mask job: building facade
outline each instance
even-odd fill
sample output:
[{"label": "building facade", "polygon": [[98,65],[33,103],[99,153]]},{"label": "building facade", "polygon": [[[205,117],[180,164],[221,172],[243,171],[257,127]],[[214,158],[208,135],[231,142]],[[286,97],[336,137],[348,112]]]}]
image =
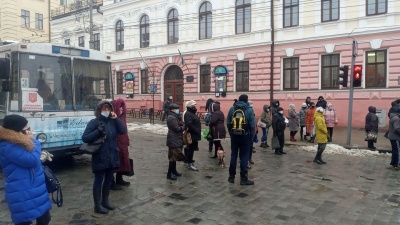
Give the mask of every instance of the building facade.
[{"label": "building facade", "polygon": [[[255,113],[258,118],[264,104],[269,104],[271,99],[279,100],[283,108],[287,109],[290,103],[295,103],[297,110],[309,95],[315,103],[320,95],[332,103],[338,114],[339,125],[347,126],[349,89],[339,87],[339,67],[343,65],[351,65],[353,39],[358,43],[356,65],[362,65],[361,87],[356,88],[354,93],[353,126],[363,127],[369,105],[377,106],[382,127],[388,123],[386,114],[391,102],[398,98],[400,87],[400,2],[387,0],[326,0],[316,1],[294,0],[229,0],[177,0],[173,1],[143,0],[110,1],[104,0],[100,8],[102,14],[96,12],[94,16],[99,36],[101,50],[112,54],[116,96],[126,98],[129,108],[152,108],[154,99],[154,109],[162,109],[162,103],[167,96],[173,96],[174,101],[182,105],[186,101],[193,99],[198,101],[198,111],[205,111],[205,102],[209,97],[221,101],[223,111],[227,112],[235,99],[242,93],[247,93],[254,103]],[[78,45],[82,35],[77,28],[79,23],[70,14],[52,20],[52,41],[58,43],[66,43],[67,37],[74,40],[69,44]],[[133,90],[125,88],[124,74],[128,72],[135,73],[133,95],[128,95]]]},{"label": "building facade", "polygon": [[30,42],[50,42],[49,21],[49,14],[50,4],[49,0],[1,0],[0,17],[0,37],[1,41]]}]

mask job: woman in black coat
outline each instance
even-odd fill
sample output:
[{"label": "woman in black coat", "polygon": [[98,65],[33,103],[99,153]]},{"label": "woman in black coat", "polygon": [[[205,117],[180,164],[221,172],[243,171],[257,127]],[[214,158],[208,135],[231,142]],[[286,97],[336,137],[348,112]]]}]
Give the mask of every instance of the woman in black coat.
[{"label": "woman in black coat", "polygon": [[[372,106],[369,106],[368,111],[369,109],[369,112],[366,117],[365,128],[366,133],[373,132],[378,133],[378,129],[379,123],[378,117],[376,115],[376,107]],[[368,148],[371,150],[375,150],[377,148],[375,147],[374,146],[374,142],[377,142],[372,140],[367,140],[368,144]]]},{"label": "woman in black coat", "polygon": [[[206,103],[205,110],[208,112],[206,113],[212,115],[212,111],[211,106],[213,102],[214,104],[214,100],[211,98],[209,98]],[[212,152],[213,144],[213,140],[208,140],[209,144],[209,150],[210,154]],[[205,124],[207,126],[209,126],[209,122],[208,120],[207,122],[205,118]]]},{"label": "woman in black coat", "polygon": [[169,106],[170,111],[167,120],[168,131],[166,144],[169,149],[168,153],[169,165],[167,175],[167,179],[174,180],[178,177],[182,175],[181,173],[177,172],[176,167],[176,161],[184,161],[185,157],[182,152],[184,144],[183,139],[183,132],[186,128],[180,117],[179,106],[176,104],[172,104]]},{"label": "woman in black coat", "polygon": [[220,103],[218,102],[214,102],[216,103],[212,103],[211,107],[212,113],[210,124],[210,131],[212,132],[213,140],[215,147],[215,152],[213,158],[217,158],[217,153],[218,149],[223,150],[223,148],[221,144],[221,140],[226,138],[226,131],[224,123],[224,114],[220,109]]},{"label": "woman in black coat", "polygon": [[277,109],[277,113],[274,114],[272,118],[272,124],[273,132],[273,136],[278,138],[280,146],[280,148],[276,148],[275,150],[275,154],[280,155],[285,154],[287,153],[283,151],[284,142],[285,144],[284,132],[286,128],[285,117],[284,119],[283,113],[283,109],[282,107],[278,107]]},{"label": "woman in black coat", "polygon": [[112,182],[114,169],[119,168],[120,164],[119,157],[119,152],[117,142],[117,134],[125,134],[127,130],[122,122],[113,111],[113,108],[110,102],[104,101],[98,104],[95,110],[95,119],[92,119],[87,125],[85,130],[82,135],[82,141],[86,143],[91,143],[104,136],[105,138],[104,142],[98,152],[94,153],[92,156],[92,170],[95,175],[93,186],[93,196],[95,207],[95,213],[107,214],[109,210],[114,210],[115,206],[108,201],[109,194]]},{"label": "woman in black coat", "polygon": [[196,102],[193,100],[189,100],[191,101],[186,102],[186,111],[184,114],[184,122],[186,126],[187,127],[192,139],[192,144],[188,145],[184,150],[186,158],[187,167],[192,170],[197,171],[198,171],[197,167],[195,167],[193,158],[194,154],[194,151],[198,151],[199,150],[198,145],[198,141],[202,140],[201,139],[201,125],[199,117],[196,114],[197,111],[196,106]]}]

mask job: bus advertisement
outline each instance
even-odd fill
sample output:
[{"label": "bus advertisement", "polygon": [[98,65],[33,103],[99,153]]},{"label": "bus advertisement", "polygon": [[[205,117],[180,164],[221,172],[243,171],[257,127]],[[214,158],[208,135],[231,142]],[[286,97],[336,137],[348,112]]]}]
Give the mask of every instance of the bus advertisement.
[{"label": "bus advertisement", "polygon": [[35,138],[41,142],[43,150],[47,150],[56,157],[60,157],[68,155],[80,154],[79,149],[82,143],[81,137],[87,123],[94,118],[94,109],[101,100],[113,100],[110,56],[102,52],[78,47],[45,43],[15,43],[6,45],[0,47],[0,125],[7,114],[17,114],[25,117],[28,121]]}]

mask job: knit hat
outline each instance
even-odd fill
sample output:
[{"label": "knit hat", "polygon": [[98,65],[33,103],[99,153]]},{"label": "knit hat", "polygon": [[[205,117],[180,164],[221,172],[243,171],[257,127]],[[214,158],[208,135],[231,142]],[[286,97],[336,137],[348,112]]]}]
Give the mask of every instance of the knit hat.
[{"label": "knit hat", "polygon": [[324,111],[325,110],[321,107],[318,107],[316,111],[319,112],[323,113]]},{"label": "knit hat", "polygon": [[20,132],[28,123],[27,119],[24,117],[18,115],[12,114],[14,115],[8,115],[4,117],[3,123],[2,127],[6,129],[13,130],[17,132]]},{"label": "knit hat", "polygon": [[172,104],[171,103],[169,107],[170,111],[172,109],[179,109],[179,105],[178,105],[174,103],[173,103]]},{"label": "knit hat", "polygon": [[194,100],[189,100],[191,101],[187,101],[186,104],[186,108],[193,108],[191,107],[196,106],[196,101]]},{"label": "knit hat", "polygon": [[307,107],[307,104],[306,103],[302,103],[302,107]]},{"label": "knit hat", "polygon": [[246,104],[248,101],[248,96],[245,94],[241,94],[243,95],[240,95],[238,100],[241,101],[245,102]]},{"label": "knit hat", "polygon": [[252,108],[253,108],[253,103],[250,99],[248,102],[249,107]]},{"label": "knit hat", "polygon": [[289,107],[290,109],[294,109],[295,107],[295,105],[294,104],[290,104]]},{"label": "knit hat", "polygon": [[285,110],[281,107],[278,107],[277,110],[277,112]]}]

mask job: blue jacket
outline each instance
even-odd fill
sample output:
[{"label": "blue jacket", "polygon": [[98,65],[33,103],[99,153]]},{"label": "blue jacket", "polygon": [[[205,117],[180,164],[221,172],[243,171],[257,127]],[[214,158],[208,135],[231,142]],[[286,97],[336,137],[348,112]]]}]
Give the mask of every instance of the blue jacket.
[{"label": "blue jacket", "polygon": [[105,104],[109,104],[110,108],[112,108],[111,104],[107,102],[103,102],[98,105],[95,112],[96,118],[91,120],[87,125],[85,130],[82,135],[82,141],[85,143],[89,143],[93,142],[99,138],[103,133],[97,129],[101,125],[103,125],[106,136],[106,138],[100,150],[92,155],[92,170],[94,174],[94,172],[104,170],[110,168],[118,168],[120,165],[118,144],[117,143],[117,134],[125,134],[127,130],[125,126],[119,118],[113,119],[100,115],[101,106]]},{"label": "blue jacket", "polygon": [[52,208],[45,182],[45,178],[42,165],[40,160],[41,150],[41,143],[35,139],[31,139],[20,133],[0,127],[0,162],[5,178],[5,198],[8,205],[13,223],[20,223],[32,221],[41,216]]},{"label": "blue jacket", "polygon": [[254,112],[252,108],[247,105],[248,104],[242,101],[238,101],[235,105],[231,107],[228,113],[226,121],[227,127],[229,132],[232,138],[231,129],[232,125],[231,125],[233,113],[237,108],[241,108],[244,111],[247,124],[248,124],[248,135],[251,140],[252,140],[255,134],[255,124],[254,120],[255,120],[254,116]]}]

